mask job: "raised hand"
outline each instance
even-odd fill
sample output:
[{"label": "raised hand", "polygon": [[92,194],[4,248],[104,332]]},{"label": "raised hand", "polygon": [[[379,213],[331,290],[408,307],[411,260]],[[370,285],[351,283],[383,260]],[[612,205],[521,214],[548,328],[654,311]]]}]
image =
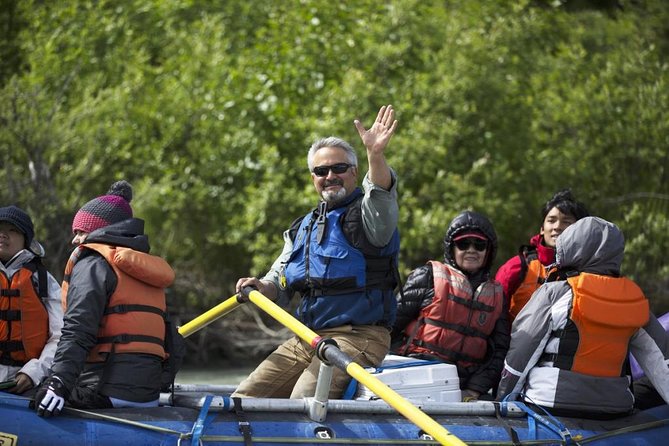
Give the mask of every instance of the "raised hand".
[{"label": "raised hand", "polygon": [[360,121],[356,119],[354,123],[363,143],[370,154],[382,154],[385,149],[397,126],[398,122],[395,118],[395,112],[391,104],[381,107],[373,124],[367,131]]}]

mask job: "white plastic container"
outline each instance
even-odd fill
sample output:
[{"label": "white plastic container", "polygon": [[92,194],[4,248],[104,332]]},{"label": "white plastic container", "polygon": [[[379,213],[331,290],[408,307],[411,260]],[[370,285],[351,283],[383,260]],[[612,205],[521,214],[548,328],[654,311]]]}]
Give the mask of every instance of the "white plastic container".
[{"label": "white plastic container", "polygon": [[[375,369],[367,369],[376,378],[383,382],[400,395],[413,402],[461,402],[461,395],[456,365],[443,363],[433,364],[428,361],[424,361],[413,358],[392,355],[388,355],[382,364],[380,373]],[[359,383],[355,399],[367,400],[378,399],[376,395],[364,385]]]}]

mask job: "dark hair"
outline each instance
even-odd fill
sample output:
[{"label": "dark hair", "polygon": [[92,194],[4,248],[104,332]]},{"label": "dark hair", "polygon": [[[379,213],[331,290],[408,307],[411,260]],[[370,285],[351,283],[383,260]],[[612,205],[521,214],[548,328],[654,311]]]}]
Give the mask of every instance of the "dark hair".
[{"label": "dark hair", "polygon": [[545,219],[547,214],[555,207],[564,214],[572,215],[577,220],[590,215],[584,204],[576,200],[573,196],[570,189],[564,189],[555,193],[551,199],[547,201],[542,209],[542,221]]}]

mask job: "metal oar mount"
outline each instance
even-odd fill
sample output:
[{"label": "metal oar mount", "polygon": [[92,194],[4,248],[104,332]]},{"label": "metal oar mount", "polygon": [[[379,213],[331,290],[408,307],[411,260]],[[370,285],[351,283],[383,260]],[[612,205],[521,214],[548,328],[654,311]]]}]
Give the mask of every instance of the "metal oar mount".
[{"label": "metal oar mount", "polygon": [[352,360],[348,355],[341,351],[334,340],[324,339],[296,319],[258,291],[250,287],[245,287],[242,291],[242,297],[246,298],[256,305],[313,347],[321,360],[327,364],[331,364],[346,372],[350,376],[366,386],[387,403],[443,445],[467,445],[415,406],[409,402]]}]

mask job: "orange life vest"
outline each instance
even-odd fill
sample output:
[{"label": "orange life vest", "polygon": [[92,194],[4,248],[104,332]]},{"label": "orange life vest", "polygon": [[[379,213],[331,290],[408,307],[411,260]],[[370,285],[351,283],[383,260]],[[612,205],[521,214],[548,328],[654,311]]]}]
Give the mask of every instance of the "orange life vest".
[{"label": "orange life vest", "polygon": [[488,338],[501,314],[503,305],[503,290],[501,284],[492,280],[482,284],[477,291],[473,290],[467,277],[457,269],[436,261],[430,261],[433,271],[435,295],[432,302],[421,310],[419,318],[409,324],[405,330],[407,339],[403,354],[425,354],[437,356],[443,360],[464,367],[481,364],[486,359]]},{"label": "orange life vest", "polygon": [[545,266],[539,260],[535,250],[528,250],[526,246],[519,254],[521,263],[521,274],[524,274],[523,280],[514,293],[510,298],[509,310],[510,322],[512,322],[518,314],[527,303],[532,295],[545,281],[547,274]]},{"label": "orange life vest", "polygon": [[174,272],[162,258],[127,248],[110,246],[105,244],[81,244],[73,253],[67,263],[62,289],[62,300],[65,308],[70,275],[83,249],[92,249],[102,254],[117,275],[117,285],[108,302],[97,336],[97,344],[89,354],[87,362],[104,362],[110,352],[121,353],[144,353],[153,354],[165,359],[166,355],[164,346],[166,301],[164,288],[170,285],[174,278]]},{"label": "orange life vest", "polygon": [[649,304],[641,289],[630,279],[584,273],[566,279],[572,288],[573,296],[567,327],[553,334],[560,338],[560,346],[557,354],[550,355],[555,367],[593,376],[610,377],[623,376],[628,353],[629,340],[636,331],[647,323],[649,318]]},{"label": "orange life vest", "polygon": [[48,312],[32,280],[33,273],[37,271],[41,294],[47,294],[46,269],[38,265],[37,261],[31,261],[15,273],[10,281],[5,275],[0,272],[0,364],[18,366],[24,365],[30,359],[38,358],[47,342],[49,337]]}]

